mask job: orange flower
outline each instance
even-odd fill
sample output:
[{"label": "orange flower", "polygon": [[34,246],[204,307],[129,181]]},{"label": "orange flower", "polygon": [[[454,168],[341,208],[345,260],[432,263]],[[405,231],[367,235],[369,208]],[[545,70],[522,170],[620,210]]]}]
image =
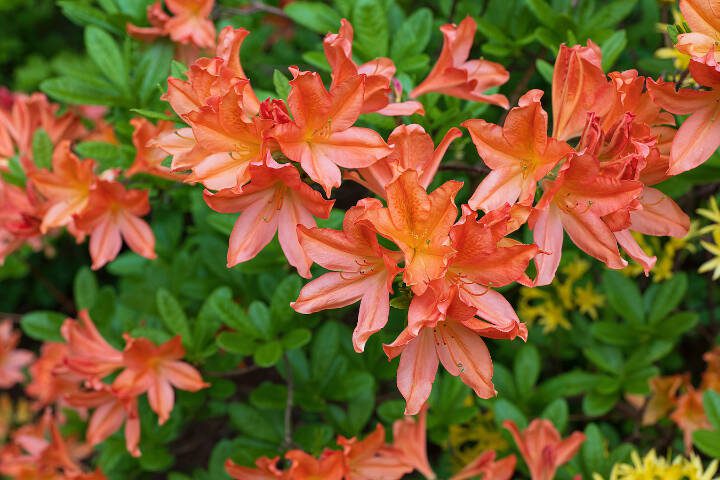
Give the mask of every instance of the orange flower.
[{"label": "orange flower", "polygon": [[269,165],[250,165],[251,182],[238,190],[226,189],[214,194],[206,191],[205,199],[210,208],[221,213],[233,213],[242,212],[231,233],[227,259],[229,267],[254,258],[273,238],[277,232],[280,244],[290,264],[296,268],[301,276],[309,279],[310,275],[309,269],[312,262],[301,246],[298,237],[297,225],[308,227],[316,226],[314,217],[327,218],[334,202],[324,199],[320,193],[301,181],[299,173],[292,165],[269,162]]},{"label": "orange flower", "polygon": [[214,0],[164,0],[172,15],[165,14],[159,1],[148,6],[147,14],[151,27],[140,27],[127,23],[127,31],[129,35],[147,41],[163,36],[169,36],[174,42],[182,44],[191,44],[200,48],[213,48],[215,44],[215,26],[209,18],[214,4]]},{"label": "orange flower", "polygon": [[586,123],[587,112],[592,112],[601,117],[613,106],[613,91],[601,67],[601,51],[597,45],[589,40],[586,48],[579,45],[569,47],[561,44],[554,68],[552,86],[553,137],[561,141],[569,140],[580,135]]},{"label": "orange flower", "polygon": [[677,407],[670,417],[684,433],[684,443],[687,454],[692,451],[692,436],[695,431],[701,429],[710,429],[711,425],[706,416],[702,399],[703,392],[696,389],[690,385],[686,385],[687,391],[677,399]]},{"label": "orange flower", "polygon": [[77,391],[83,379],[66,368],[64,361],[68,353],[68,347],[62,343],[47,342],[42,345],[39,358],[28,368],[32,379],[26,388],[26,394],[36,399],[35,408],[41,408],[56,403],[63,404],[65,396]]},{"label": "orange flower", "polygon": [[148,224],[140,218],[149,212],[148,191],[132,190],[126,190],[123,185],[115,181],[99,180],[91,194],[88,206],[81,214],[75,217],[76,224],[79,229],[90,234],[90,253],[93,261],[92,268],[99,269],[107,263],[115,259],[121,248],[123,239],[134,252],[149,259],[155,258],[155,237]]},{"label": "orange flower", "polygon": [[397,126],[388,138],[388,143],[394,147],[391,154],[367,167],[347,172],[345,178],[350,179],[364,186],[374,193],[382,198],[386,197],[385,187],[394,181],[402,173],[408,170],[415,170],[418,174],[418,181],[423,188],[427,189],[436,174],[441,161],[451,143],[462,135],[461,131],[454,127],[449,129],[436,148],[430,135],[426,133],[422,126],[415,124]]},{"label": "orange flower", "polygon": [[278,143],[283,153],[290,159],[300,163],[303,169],[310,177],[324,188],[326,195],[330,197],[330,191],[341,184],[341,175],[340,168],[365,168],[391,153],[391,149],[377,132],[368,128],[352,127],[361,111],[366,82],[364,75],[355,75],[345,80],[330,92],[326,90],[319,75],[314,72],[300,72],[293,69],[294,80],[290,81],[291,89],[288,98],[288,105],[294,121],[276,125],[269,133]]},{"label": "orange flower", "polygon": [[[390,58],[378,58],[359,66],[355,64],[352,58],[353,27],[346,19],[342,19],[338,34],[327,34],[323,42],[325,54],[332,71],[332,79],[331,92],[339,85],[349,78],[359,74],[366,75],[365,86],[361,113],[368,113],[375,112],[385,115],[403,115],[424,114],[422,103],[415,101],[410,101],[399,103],[391,102],[392,90],[389,85],[393,82],[396,67]],[[396,101],[400,99],[401,91],[397,91],[396,96]]]},{"label": "orange flower", "polygon": [[715,347],[714,349],[705,353],[703,357],[707,365],[702,377],[702,390],[711,389],[720,392],[720,347]]},{"label": "orange flower", "polygon": [[414,469],[407,463],[403,453],[399,449],[391,447],[385,444],[385,428],[379,423],[375,430],[361,441],[354,438],[350,439],[339,437],[337,442],[343,449],[346,471],[345,480],[372,480],[376,479],[393,480],[398,480]]},{"label": "orange flower", "polygon": [[642,421],[643,425],[651,425],[663,418],[677,405],[679,389],[684,385],[688,385],[688,378],[684,375],[672,375],[664,377],[656,377],[650,380],[651,396],[645,408]]},{"label": "orange flower", "polygon": [[547,115],[540,102],[543,92],[539,90],[532,90],[520,98],[518,107],[513,108],[508,114],[503,127],[489,123],[483,120],[468,120],[463,124],[469,131],[481,158],[493,170],[482,181],[468,203],[472,209],[481,209],[486,212],[500,207],[507,203],[512,205],[517,201],[525,205],[531,205],[534,199],[537,182],[546,175],[564,158],[573,150],[567,143],[547,137]]},{"label": "orange flower", "polygon": [[129,120],[134,129],[132,136],[132,141],[136,151],[136,155],[133,164],[125,171],[125,175],[129,177],[139,173],[144,173],[172,180],[177,180],[180,175],[172,173],[168,167],[162,165],[162,163],[168,155],[166,151],[158,147],[154,141],[157,138],[175,130],[173,122],[161,120],[155,125],[145,118],[137,117]]},{"label": "orange flower", "polygon": [[523,432],[519,431],[517,425],[511,420],[507,420],[503,423],[504,427],[510,431],[520,452],[530,471],[532,480],[552,480],[558,468],[572,459],[586,438],[582,432],[574,432],[567,438],[563,440],[555,427],[550,421],[543,419],[534,419]]},{"label": "orange flower", "polygon": [[123,352],[123,363],[126,368],[117,376],[112,385],[112,391],[121,398],[134,397],[147,391],[150,407],[159,416],[159,424],[163,424],[168,420],[174,405],[174,394],[173,387],[183,390],[194,392],[210,386],[202,380],[198,371],[190,365],[179,360],[184,356],[185,351],[181,344],[181,338],[177,336],[159,346],[144,338],[132,338],[126,335],[126,346]]},{"label": "orange flower", "polygon": [[8,389],[24,380],[22,369],[29,365],[34,359],[34,355],[30,351],[16,348],[20,339],[20,333],[13,330],[13,323],[11,319],[7,319],[0,322],[0,389]]},{"label": "orange flower", "polygon": [[52,171],[44,170],[37,170],[30,175],[33,185],[47,200],[47,205],[40,228],[42,233],[46,233],[49,229],[69,225],[73,220],[73,216],[82,212],[88,204],[91,188],[95,182],[94,168],[96,163],[90,159],[81,161],[70,151],[70,141],[63,141],[55,148],[52,159]]},{"label": "orange flower", "polygon": [[342,451],[325,450],[321,455],[319,459],[314,458],[306,453],[299,450],[292,450],[286,453],[285,457],[292,462],[288,472],[288,478],[294,480],[342,480],[344,476],[345,471]]},{"label": "orange flower", "polygon": [[516,463],[516,456],[510,455],[500,460],[496,461],[496,455],[494,451],[488,451],[483,453],[450,478],[450,480],[466,480],[477,477],[482,478],[482,480],[510,480],[514,472]]},{"label": "orange flower", "polygon": [[692,58],[689,69],[692,76],[699,84],[708,88],[707,90],[682,89],[676,92],[674,83],[670,82],[648,80],[647,87],[654,101],[667,111],[679,115],[689,115],[677,132],[673,140],[670,155],[670,167],[667,175],[675,175],[694,168],[706,162],[720,145],[720,63],[709,53],[705,58]]},{"label": "orange flower", "polygon": [[257,468],[246,467],[235,464],[232,460],[228,459],[225,464],[225,470],[234,480],[290,480],[286,472],[278,469],[277,465],[279,457],[272,458],[262,457],[255,462]]},{"label": "orange flower", "polygon": [[61,328],[62,335],[67,344],[67,352],[64,361],[68,368],[75,373],[84,377],[94,385],[99,387],[102,379],[123,366],[123,353],[110,346],[99,333],[86,310],[82,310],[78,314],[79,321],[71,319],[66,319]]},{"label": "orange flower", "polygon": [[437,62],[425,80],[409,94],[412,99],[424,94],[434,92],[478,102],[485,102],[500,106],[507,109],[509,105],[507,98],[500,94],[487,95],[482,93],[491,88],[502,85],[508,81],[509,73],[502,65],[482,59],[468,60],[477,27],[476,23],[472,17],[468,16],[457,26],[453,24],[447,24],[439,27],[444,37],[443,47]]},{"label": "orange flower", "polygon": [[406,416],[398,420],[393,423],[393,447],[400,451],[406,464],[419,472],[427,479],[434,479],[437,478],[429,463],[427,455],[426,428],[426,409],[421,409],[416,419],[410,416]]},{"label": "orange flower", "polygon": [[402,251],[405,257],[404,281],[419,295],[425,291],[431,281],[444,275],[448,259],[454,251],[450,245],[449,231],[457,216],[457,209],[454,202],[455,195],[462,186],[462,182],[448,181],[428,195],[423,187],[418,184],[418,173],[409,169],[386,187],[388,208],[376,208],[367,210],[366,216],[378,233],[394,242]]},{"label": "orange flower", "polygon": [[714,55],[716,61],[720,61],[720,20],[720,4],[715,0],[680,0],[679,6],[685,20],[693,32],[678,35],[676,48],[681,52],[692,57],[704,57],[709,54]]},{"label": "orange flower", "polygon": [[362,352],[368,338],[386,325],[389,313],[389,295],[392,291],[392,284],[395,277],[400,271],[396,264],[399,259],[397,254],[378,245],[375,231],[360,222],[368,208],[381,208],[378,203],[369,199],[365,199],[347,211],[343,223],[343,231],[298,226],[300,242],[306,254],[314,261],[325,268],[333,271],[325,274],[305,285],[301,291],[298,299],[290,305],[300,313],[313,313],[325,309],[342,307],[361,300],[357,326],[353,334],[353,344],[356,352]]}]

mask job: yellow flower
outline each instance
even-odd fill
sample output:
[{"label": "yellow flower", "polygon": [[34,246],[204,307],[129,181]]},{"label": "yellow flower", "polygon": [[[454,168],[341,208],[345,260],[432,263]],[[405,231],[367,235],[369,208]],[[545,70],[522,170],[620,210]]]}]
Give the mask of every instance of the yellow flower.
[{"label": "yellow flower", "polygon": [[714,280],[720,279],[720,231],[718,229],[712,233],[713,242],[700,241],[701,244],[704,249],[713,255],[712,259],[702,264],[698,270],[699,273],[703,273],[713,271],[712,278]]},{"label": "yellow flower", "polygon": [[453,464],[458,470],[466,465],[483,452],[491,450],[498,452],[506,451],[509,446],[502,433],[495,425],[492,411],[480,412],[466,423],[457,425],[451,425],[449,429],[448,445],[452,453]]},{"label": "yellow flower", "polygon": [[720,231],[720,208],[719,208],[715,197],[709,197],[708,208],[702,208],[695,210],[698,214],[711,221],[712,223],[702,228],[698,232],[699,235]]},{"label": "yellow flower", "polygon": [[5,441],[10,430],[13,425],[21,425],[26,423],[31,419],[32,415],[30,410],[29,403],[26,399],[18,399],[14,406],[9,394],[3,393],[0,397],[0,445]]},{"label": "yellow flower", "polygon": [[[718,471],[718,460],[713,461],[705,470],[699,457],[692,455],[689,459],[683,456],[676,456],[671,462],[669,458],[658,457],[655,451],[651,450],[642,459],[636,451],[632,452],[631,457],[632,464],[623,463],[613,465],[609,480],[714,480],[713,475]],[[600,475],[594,473],[593,480],[603,480]]]},{"label": "yellow flower", "polygon": [[595,291],[593,284],[588,282],[586,285],[576,287],[575,292],[575,302],[580,312],[589,316],[595,320],[598,316],[597,308],[605,305],[605,296]]},{"label": "yellow flower", "polygon": [[663,59],[672,59],[674,68],[682,71],[686,70],[689,66],[690,61],[691,57],[679,51],[675,48],[666,47],[656,50],[654,54],[656,58]]}]

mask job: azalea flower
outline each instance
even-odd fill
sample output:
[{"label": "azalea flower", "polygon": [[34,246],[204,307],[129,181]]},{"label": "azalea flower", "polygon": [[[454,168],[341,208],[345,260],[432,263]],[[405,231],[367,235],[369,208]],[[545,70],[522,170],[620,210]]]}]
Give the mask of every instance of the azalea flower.
[{"label": "azalea flower", "polygon": [[340,167],[353,169],[367,167],[391,153],[391,149],[377,132],[370,129],[353,126],[361,112],[367,78],[363,75],[356,75],[349,77],[329,92],[325,88],[319,75],[314,72],[302,72],[292,69],[294,79],[290,81],[291,90],[288,96],[288,105],[293,118],[292,122],[275,125],[270,134],[277,142],[283,154],[293,161],[299,162],[306,173],[324,188],[327,197],[333,188],[341,185]]},{"label": "azalea flower", "polygon": [[64,362],[70,370],[84,377],[96,386],[100,386],[100,381],[123,366],[123,354],[109,344],[99,333],[86,310],[81,310],[78,314],[79,320],[66,319],[61,328],[61,333],[67,344],[67,351]]},{"label": "azalea flower", "polygon": [[229,459],[225,462],[225,469],[228,475],[236,480],[290,480],[286,471],[280,470],[277,466],[280,457],[271,458],[261,457],[255,461],[256,468],[241,466]]},{"label": "azalea flower", "polygon": [[520,452],[530,471],[532,480],[552,480],[558,468],[571,460],[585,440],[585,435],[580,432],[573,432],[570,436],[563,440],[555,427],[550,421],[543,419],[534,419],[524,431],[520,432],[516,424],[511,420],[503,421],[503,426],[510,431]]},{"label": "azalea flower", "polygon": [[132,24],[127,24],[127,31],[129,35],[142,40],[151,41],[159,37],[168,36],[172,41],[182,44],[191,44],[200,48],[213,48],[215,44],[215,28],[213,22],[209,19],[215,0],[165,0],[165,4],[172,15],[165,13],[159,0],[147,7],[147,16],[151,27],[139,27]]},{"label": "azalea flower", "polygon": [[34,359],[33,353],[27,350],[17,348],[20,338],[20,333],[13,330],[13,323],[11,319],[5,319],[0,324],[0,388],[4,389],[8,389],[24,380],[22,369],[28,366]]},{"label": "azalea flower", "polygon": [[346,466],[345,480],[373,480],[377,479],[392,480],[399,480],[406,474],[411,472],[414,467],[405,462],[404,454],[398,449],[385,444],[385,428],[379,423],[374,431],[367,436],[363,440],[349,439],[339,436],[337,443],[342,447]]},{"label": "azalea flower", "polygon": [[720,67],[717,60],[709,53],[705,58],[693,58],[690,63],[689,72],[699,84],[709,89],[705,90],[682,89],[676,92],[674,83],[670,82],[648,80],[647,87],[654,101],[667,111],[679,115],[690,115],[680,127],[672,143],[668,175],[675,175],[694,168],[706,162],[720,145]]},{"label": "azalea flower", "polygon": [[316,479],[331,480],[342,480],[345,473],[343,454],[339,451],[329,450],[325,450],[318,459],[300,450],[292,450],[284,454],[286,458],[291,461],[291,465],[288,471],[288,478],[294,480],[312,480]]},{"label": "azalea flower", "polygon": [[353,334],[353,344],[356,352],[362,352],[368,338],[383,327],[387,322],[390,308],[389,295],[392,291],[393,280],[401,270],[396,264],[400,260],[399,253],[385,249],[378,244],[375,231],[361,221],[368,209],[381,207],[378,202],[371,199],[364,199],[346,212],[343,222],[343,232],[327,229],[298,227],[300,242],[306,254],[314,261],[325,268],[333,271],[325,274],[305,285],[301,291],[297,300],[290,305],[297,311],[306,314],[329,308],[339,308],[361,300],[357,326]]},{"label": "azalea flower", "polygon": [[421,409],[417,417],[406,416],[395,421],[392,426],[393,432],[393,447],[399,450],[403,456],[405,463],[422,474],[427,479],[431,480],[437,478],[431,467],[427,456],[426,427],[426,421],[427,409]]},{"label": "azalea flower", "polygon": [[68,347],[65,343],[46,342],[41,346],[39,357],[30,365],[29,370],[31,381],[25,388],[27,395],[35,399],[34,406],[37,409],[56,404],[63,406],[66,396],[79,390],[83,378],[68,369],[64,363],[68,353]]},{"label": "azalea flower", "polygon": [[488,89],[502,85],[508,81],[510,73],[500,64],[482,59],[468,60],[477,27],[475,20],[468,15],[459,25],[449,24],[443,25],[440,29],[444,37],[442,50],[436,64],[428,75],[410,94],[411,99],[421,95],[434,92],[477,102],[484,102],[508,108],[509,103],[506,97],[500,94],[484,94]]},{"label": "azalea flower", "polygon": [[126,335],[126,344],[123,354],[123,364],[125,368],[115,379],[112,384],[112,392],[121,398],[134,397],[146,392],[151,409],[157,414],[160,426],[168,420],[174,405],[174,394],[173,387],[186,391],[195,392],[210,386],[202,380],[198,371],[190,365],[179,360],[185,355],[185,351],[181,344],[181,338],[177,336],[159,346],[144,338],[132,338]]},{"label": "azalea flower", "polygon": [[543,110],[540,102],[543,92],[539,90],[532,90],[520,98],[518,107],[511,109],[507,116],[503,127],[489,123],[483,120],[468,120],[463,124],[469,131],[480,156],[492,170],[482,181],[468,202],[469,206],[474,209],[481,209],[486,212],[500,207],[507,203],[512,205],[518,201],[522,204],[531,205],[534,199],[537,182],[550,172],[556,165],[573,150],[568,144],[547,136],[547,113]]},{"label": "azalea flower", "polygon": [[679,6],[685,21],[692,31],[678,35],[676,47],[679,51],[694,58],[703,57],[709,54],[714,56],[715,61],[720,61],[720,21],[717,3],[712,0],[680,0]]},{"label": "azalea flower", "polygon": [[129,177],[141,173],[148,174],[171,180],[177,180],[179,176],[166,167],[162,163],[168,155],[166,151],[158,147],[154,140],[157,138],[175,130],[173,122],[161,120],[155,125],[145,118],[137,117],[130,120],[130,123],[133,127],[132,141],[136,151],[136,155],[133,163],[124,173]]},{"label": "azalea flower", "polygon": [[688,454],[692,451],[692,436],[695,431],[701,429],[710,429],[711,425],[705,413],[702,397],[704,392],[695,389],[692,385],[686,385],[686,391],[677,398],[677,405],[670,417],[678,426],[683,432],[685,449]]},{"label": "azalea flower", "polygon": [[678,394],[681,387],[688,384],[688,378],[683,375],[671,375],[669,376],[652,378],[649,382],[651,395],[644,410],[642,419],[643,425],[652,425],[656,423],[661,419],[666,417],[677,405]]},{"label": "azalea flower", "polygon": [[306,278],[310,277],[309,269],[312,262],[300,244],[298,236],[297,225],[315,227],[314,217],[327,218],[334,202],[323,198],[321,194],[302,182],[296,168],[289,164],[280,165],[270,161],[268,165],[250,165],[250,175],[252,181],[238,190],[228,189],[215,193],[205,192],[205,199],[210,208],[221,213],[233,213],[242,212],[235,225],[231,234],[227,259],[229,267],[254,258],[273,238],[277,232],[281,247],[290,264],[297,268],[300,275]]},{"label": "azalea flower", "polygon": [[396,67],[390,58],[378,58],[359,66],[355,64],[352,58],[353,26],[346,19],[342,19],[340,29],[337,34],[327,34],[323,42],[325,55],[332,70],[332,79],[331,92],[339,85],[349,78],[359,74],[366,75],[365,86],[361,113],[368,113],[375,112],[385,115],[401,115],[424,114],[422,103],[416,101],[398,102],[402,90],[398,92],[396,102],[391,102],[392,90],[390,86],[393,82]]},{"label": "azalea flower", "polygon": [[91,189],[95,182],[94,168],[96,163],[92,160],[80,160],[70,151],[70,141],[63,141],[55,148],[52,159],[52,171],[42,169],[34,171],[30,177],[36,189],[47,199],[46,208],[40,228],[42,233],[46,233],[49,229],[68,225],[73,221],[73,217],[83,211],[88,204]]},{"label": "azalea flower", "polygon": [[367,167],[351,171],[345,173],[345,178],[350,179],[362,185],[382,198],[386,197],[385,187],[397,179],[399,175],[408,170],[415,170],[418,174],[418,182],[423,188],[427,189],[437,173],[440,163],[451,143],[462,135],[461,131],[454,127],[448,130],[436,148],[431,136],[425,132],[422,126],[415,124],[397,126],[388,138],[388,143],[393,146],[392,153]]},{"label": "azalea flower", "polygon": [[155,258],[155,237],[148,224],[140,218],[149,212],[148,191],[132,190],[126,190],[123,185],[115,181],[99,180],[92,192],[86,209],[80,214],[75,216],[75,224],[80,230],[90,234],[90,254],[93,260],[92,269],[98,269],[116,258],[121,248],[123,239],[133,251],[142,256],[151,259]]},{"label": "azalea flower", "polygon": [[488,451],[483,453],[450,478],[450,480],[466,480],[478,477],[484,480],[510,480],[514,472],[516,463],[516,456],[510,455],[500,460],[496,460],[496,453],[493,451]]}]

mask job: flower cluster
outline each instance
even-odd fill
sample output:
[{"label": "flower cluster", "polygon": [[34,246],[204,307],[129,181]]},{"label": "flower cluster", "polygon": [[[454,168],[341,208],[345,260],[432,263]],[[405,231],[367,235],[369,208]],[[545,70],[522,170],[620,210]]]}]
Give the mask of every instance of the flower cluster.
[{"label": "flower cluster", "polygon": [[[715,480],[714,476],[718,469],[718,460],[714,460],[705,468],[700,458],[694,454],[688,458],[677,455],[674,459],[659,457],[655,451],[651,450],[642,459],[636,451],[632,452],[632,464],[626,463],[619,463],[614,465],[608,480],[647,480],[677,478],[692,480]],[[593,480],[602,480],[602,476],[595,474]]]}]

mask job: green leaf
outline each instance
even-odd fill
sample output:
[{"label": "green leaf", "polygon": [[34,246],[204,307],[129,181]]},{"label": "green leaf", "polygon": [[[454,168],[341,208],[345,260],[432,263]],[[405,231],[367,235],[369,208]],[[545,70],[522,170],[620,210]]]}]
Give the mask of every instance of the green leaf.
[{"label": "green leaf", "polygon": [[248,317],[257,332],[259,332],[261,337],[265,339],[270,339],[273,332],[273,323],[271,317],[270,311],[265,303],[258,301],[253,301],[248,308]]},{"label": "green leaf", "polygon": [[591,416],[600,416],[606,413],[612,409],[618,401],[618,397],[617,393],[602,394],[597,392],[591,392],[583,398],[582,406],[584,414]]},{"label": "green leaf", "polygon": [[293,433],[293,440],[305,451],[317,454],[332,441],[334,432],[331,426],[317,423],[300,425]]},{"label": "green leaf", "polygon": [[648,320],[651,324],[655,324],[664,318],[671,312],[679,306],[687,291],[688,284],[687,277],[683,272],[674,273],[673,277],[659,285],[657,292],[652,299],[652,303],[646,307],[647,311]]},{"label": "green leaf", "polygon": [[610,345],[619,346],[624,346],[629,347],[637,344],[637,338],[633,333],[633,329],[627,325],[613,321],[597,321],[591,327],[591,332],[594,337],[601,341]]},{"label": "green leaf", "polygon": [[694,312],[678,312],[657,323],[657,329],[658,337],[666,339],[675,340],[684,333],[692,329],[698,323],[698,315]]},{"label": "green leaf", "polygon": [[114,39],[106,32],[94,26],[88,26],[85,31],[85,45],[88,55],[106,78],[123,92],[128,92],[129,88],[128,83],[128,75],[125,65],[124,59],[120,49]]},{"label": "green leaf", "polygon": [[591,423],[585,429],[586,439],[581,448],[581,454],[588,472],[596,472],[600,470],[600,466],[605,462],[605,452],[607,451],[604,438],[600,429],[595,424]]},{"label": "green leaf", "polygon": [[121,103],[121,97],[117,93],[117,89],[101,80],[89,81],[73,77],[59,77],[43,81],[40,85],[41,90],[54,99],[67,103],[78,105],[101,105],[112,106]]},{"label": "green leaf", "polygon": [[282,343],[285,349],[289,350],[299,348],[309,343],[312,337],[311,331],[305,328],[297,328],[292,330],[282,338]]},{"label": "green leaf", "polygon": [[141,109],[137,109],[133,108],[135,109],[130,109],[130,111],[146,118],[154,120],[174,120],[172,116],[167,115],[163,113],[157,112],[151,110]]},{"label": "green leaf", "polygon": [[282,327],[294,318],[295,312],[289,304],[298,298],[302,283],[299,276],[293,274],[286,277],[276,288],[273,294],[270,304],[270,314],[274,325]]},{"label": "green leaf", "polygon": [[74,297],[76,306],[78,310],[85,309],[91,309],[95,304],[98,292],[98,284],[94,273],[87,267],[82,267],[77,272],[74,279]]},{"label": "green leaf", "polygon": [[135,73],[135,77],[138,88],[137,96],[141,105],[149,105],[155,98],[159,99],[158,85],[164,86],[170,71],[170,65],[173,58],[174,51],[174,47],[171,43],[162,41],[156,41],[150,47],[145,50],[137,64],[137,69]]},{"label": "green leaf", "polygon": [[124,29],[119,29],[108,20],[108,15],[100,10],[90,6],[85,2],[81,0],[65,0],[57,2],[58,6],[63,10],[63,15],[75,23],[81,26],[94,25],[107,30],[120,34],[124,34]]},{"label": "green leaf", "polygon": [[316,379],[321,379],[326,375],[329,365],[337,354],[339,347],[340,335],[338,323],[332,322],[325,322],[315,333],[311,353],[311,359],[312,377]]},{"label": "green leaf", "polygon": [[285,6],[285,13],[295,22],[309,29],[321,34],[337,31],[340,26],[341,16],[333,9],[324,3],[316,2],[296,1]]},{"label": "green leaf", "polygon": [[620,30],[615,32],[606,40],[600,45],[602,53],[602,67],[604,71],[609,71],[613,66],[627,45],[627,36],[625,30]]},{"label": "green leaf", "polygon": [[623,358],[620,350],[614,347],[606,346],[596,345],[594,346],[583,349],[583,353],[587,359],[591,361],[597,367],[613,375],[617,375],[623,365]]},{"label": "green leaf", "polygon": [[23,315],[20,321],[21,328],[26,335],[38,341],[59,342],[63,342],[63,338],[60,332],[61,326],[64,321],[67,317],[59,313],[48,311],[36,311]]},{"label": "green leaf", "polygon": [[282,356],[283,350],[281,343],[275,340],[271,341],[261,345],[256,349],[253,355],[254,363],[262,367],[270,367],[276,364]]},{"label": "green leaf", "polygon": [[708,389],[703,395],[703,404],[706,416],[715,429],[720,430],[720,393]]},{"label": "green leaf", "polygon": [[593,15],[591,20],[587,25],[585,30],[588,34],[603,29],[613,29],[626,17],[632,12],[638,0],[615,0],[608,2]]},{"label": "green leaf", "polygon": [[540,416],[553,422],[553,423],[559,432],[563,432],[567,426],[569,415],[569,409],[566,399],[559,398],[548,405],[543,411]]},{"label": "green leaf", "polygon": [[716,458],[720,458],[720,431],[698,430],[693,433],[692,437],[694,446],[710,457]]},{"label": "green leaf", "polygon": [[553,73],[554,67],[548,62],[542,59],[536,59],[536,67],[538,71],[543,78],[548,84],[552,84]]},{"label": "green leaf", "polygon": [[174,458],[170,452],[164,447],[153,445],[152,447],[148,448],[143,447],[142,456],[138,458],[140,465],[144,471],[160,472],[166,472],[171,467],[174,462]]},{"label": "green leaf", "polygon": [[544,0],[526,0],[526,3],[530,11],[534,14],[538,21],[549,28],[554,29],[558,27],[559,21],[559,13],[555,10]]},{"label": "green leaf", "polygon": [[279,98],[286,100],[291,89],[288,78],[281,72],[279,70],[275,69],[273,73],[273,83],[277,94]]},{"label": "green leaf", "polygon": [[246,404],[235,403],[230,405],[228,411],[232,424],[240,431],[251,437],[275,443],[280,441],[282,437],[281,424],[279,429],[273,424],[272,417]]},{"label": "green leaf", "polygon": [[519,408],[507,400],[503,399],[498,399],[494,405],[494,415],[495,421],[499,428],[502,428],[502,423],[506,420],[513,420],[520,430],[524,430],[528,426],[528,421],[526,417]]},{"label": "green leaf", "polygon": [[286,407],[287,395],[287,387],[284,385],[275,384],[268,382],[263,382],[259,387],[252,391],[250,395],[250,401],[254,407],[271,410],[282,410]]},{"label": "green leaf", "polygon": [[370,60],[388,55],[389,29],[387,19],[387,14],[384,3],[379,0],[357,0],[354,7],[353,14],[353,26],[355,30],[355,35],[353,47],[357,54],[365,60]]},{"label": "green leaf", "polygon": [[208,301],[209,305],[213,309],[224,324],[244,334],[257,338],[260,334],[241,307],[234,302],[232,298],[232,291],[227,287],[221,287],[212,292]]},{"label": "green leaf", "polygon": [[644,311],[640,292],[635,282],[622,274],[611,270],[606,270],[603,275],[603,287],[607,297],[608,302],[618,315],[626,319],[632,323],[639,324],[643,322],[644,316]]},{"label": "green leaf", "polygon": [[156,294],[156,302],[159,313],[165,327],[172,333],[176,335],[180,335],[184,344],[188,345],[192,344],[192,339],[190,336],[190,330],[187,317],[185,313],[176,298],[169,292],[161,287]]},{"label": "green leaf", "polygon": [[91,158],[97,160],[100,166],[100,170],[105,170],[115,168],[128,169],[134,160],[135,152],[133,148],[127,145],[117,145],[105,142],[91,141],[78,143],[74,149],[84,158]]},{"label": "green leaf", "polygon": [[404,21],[393,38],[391,53],[391,57],[397,63],[409,57],[424,51],[431,37],[433,18],[432,12],[427,8],[424,7],[417,10]]},{"label": "green leaf", "polygon": [[223,332],[218,335],[216,341],[217,345],[222,349],[228,352],[245,356],[253,355],[257,347],[257,344],[255,339],[241,333],[235,332]]},{"label": "green leaf", "polygon": [[33,160],[38,167],[42,169],[50,169],[52,165],[53,143],[46,131],[42,128],[40,128],[35,131],[32,141]]},{"label": "green leaf", "polygon": [[521,396],[528,396],[536,383],[540,373],[541,363],[540,356],[536,348],[533,345],[527,344],[523,346],[515,357],[514,364],[514,369],[515,383]]}]

